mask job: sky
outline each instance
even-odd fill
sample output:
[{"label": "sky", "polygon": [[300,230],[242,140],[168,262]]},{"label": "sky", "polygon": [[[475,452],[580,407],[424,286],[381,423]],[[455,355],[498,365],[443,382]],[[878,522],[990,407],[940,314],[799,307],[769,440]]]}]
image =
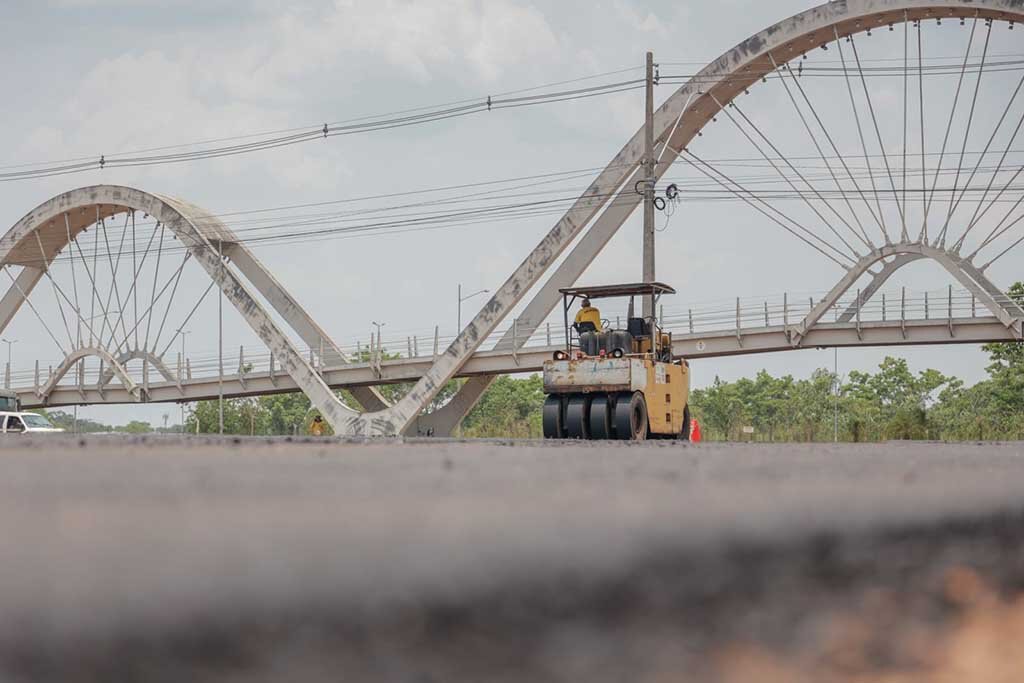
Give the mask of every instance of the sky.
[{"label": "sky", "polygon": [[[640,77],[645,51],[652,49],[664,75],[686,76],[759,30],[815,4],[804,0],[692,2],[526,2],[514,0],[423,2],[156,0],[17,0],[5,3],[0,30],[4,91],[8,95],[0,141],[3,167],[129,151],[342,121],[605,74],[582,84]],[[41,179],[0,182],[0,223],[12,225],[39,203],[67,189],[99,183],[122,184],[186,199],[216,215],[378,197],[352,206],[388,207],[414,202],[420,190],[581,169],[581,174],[538,188],[571,196],[610,160],[643,123],[642,89],[617,94],[533,107],[499,110],[417,126],[339,137],[228,158],[147,167],[113,168]],[[385,322],[385,336],[401,347],[406,336],[432,337],[435,325],[450,333],[456,325],[457,291],[496,290],[558,218],[550,213],[496,222],[253,246],[256,254],[340,345],[366,344],[373,322]],[[828,290],[843,271],[740,202],[694,199],[659,217],[659,278],[678,288],[674,309]],[[842,350],[838,371],[871,370],[887,355],[904,356],[915,370],[933,367],[971,382],[983,379],[987,356],[974,346]],[[803,376],[834,363],[833,351],[809,351],[693,362],[695,385],[752,375],[759,370]],[[814,155],[778,83],[768,83],[740,105],[792,153]],[[640,274],[640,221],[634,214],[581,280],[587,282],[637,281]],[[22,310],[3,335],[13,339],[14,370],[27,372],[37,356],[45,365],[59,362],[61,355],[29,311]],[[742,159],[757,155],[727,117],[720,117],[692,147],[707,159]],[[187,356],[213,358],[217,351],[215,297],[208,297],[188,324]],[[881,126],[891,142],[902,125],[903,79],[871,81]],[[858,149],[837,81],[821,78],[819,101],[824,116],[846,124],[836,137],[843,151]],[[118,424],[136,418],[158,423],[166,412],[177,422],[177,409],[163,406],[82,407],[78,415]],[[977,101],[978,131],[964,149],[980,148],[1005,102],[1006,85],[986,84]],[[940,141],[952,89],[941,85],[925,98],[930,152]],[[935,58],[962,55],[969,28],[946,24],[927,35]],[[939,291],[951,281],[934,264],[914,264],[892,284]],[[224,315],[228,365],[237,364],[237,348],[259,342],[232,311]],[[865,58],[879,60],[903,54],[899,32],[862,43]],[[187,311],[207,287],[197,269],[183,279],[180,308]],[[990,273],[1005,288],[1015,279],[1012,258]],[[1012,33],[994,35],[991,54],[1013,51]],[[690,169],[678,168],[668,178],[708,184]],[[305,207],[278,213],[286,221],[318,212]],[[464,303],[464,321],[486,300],[479,296]],[[664,82],[655,93],[660,104],[679,85]],[[811,56],[826,65],[837,58],[835,50]],[[755,164],[741,172],[765,175],[766,168]],[[55,298],[40,287],[32,297]]]}]

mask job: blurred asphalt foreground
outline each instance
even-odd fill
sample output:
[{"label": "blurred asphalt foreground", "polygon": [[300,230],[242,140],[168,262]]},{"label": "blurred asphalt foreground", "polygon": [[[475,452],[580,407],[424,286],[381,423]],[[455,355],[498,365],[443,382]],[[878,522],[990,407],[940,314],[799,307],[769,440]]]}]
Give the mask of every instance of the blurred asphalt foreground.
[{"label": "blurred asphalt foreground", "polygon": [[800,682],[841,681],[1020,681],[1024,658],[1024,444],[722,445],[411,441],[366,443],[233,439],[9,437],[0,446],[0,681],[593,681]]}]

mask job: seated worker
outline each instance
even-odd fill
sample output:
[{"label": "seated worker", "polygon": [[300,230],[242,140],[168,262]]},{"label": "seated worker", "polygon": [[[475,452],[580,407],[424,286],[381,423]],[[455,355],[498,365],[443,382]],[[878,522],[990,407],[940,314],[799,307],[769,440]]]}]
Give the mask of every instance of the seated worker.
[{"label": "seated worker", "polygon": [[584,299],[581,308],[575,318],[575,326],[578,332],[591,331],[589,327],[593,326],[593,331],[598,332],[602,331],[601,315],[599,309],[592,307],[589,299]]}]

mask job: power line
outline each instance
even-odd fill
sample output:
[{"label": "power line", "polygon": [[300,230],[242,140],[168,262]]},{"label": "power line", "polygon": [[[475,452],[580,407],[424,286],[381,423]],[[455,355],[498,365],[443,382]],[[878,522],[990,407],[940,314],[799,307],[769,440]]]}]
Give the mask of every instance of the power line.
[{"label": "power line", "polygon": [[[21,169],[0,173],[0,182],[7,182],[60,176],[110,168],[126,168],[188,162],[239,155],[291,146],[331,137],[370,133],[449,120],[489,111],[563,102],[627,92],[643,87],[644,79],[630,79],[572,89],[524,95],[544,88],[595,79],[628,72],[631,68],[512,91],[499,95],[460,100],[433,106],[409,108],[393,112],[307,126],[217,138],[119,153],[76,157],[62,161],[10,164],[0,169]],[[680,74],[661,76],[659,82],[702,81],[719,83],[730,80],[749,81],[749,76],[727,75]],[[967,65],[967,69],[987,72],[1018,71],[1024,69],[1024,60],[1007,60]],[[801,76],[806,77],[846,77],[848,69],[801,65]],[[941,64],[915,68],[920,74],[946,76],[963,67]],[[864,68],[861,72],[875,76],[904,76],[905,68],[882,66]],[[203,145],[211,145],[199,149],[171,152]],[[765,77],[779,78],[775,73]]]},{"label": "power line", "polygon": [[[586,87],[530,95],[490,96],[454,105],[427,109],[418,108],[349,123],[341,122],[284,130],[282,134],[258,134],[219,139],[215,145],[201,149],[174,153],[142,154],[123,153],[76,158],[47,165],[25,164],[6,167],[24,169],[0,173],[0,182],[51,177],[109,168],[124,168],[186,162],[231,156],[296,145],[320,139],[381,131],[436,122],[473,115],[488,111],[556,103],[626,92],[643,86],[643,79],[631,79]],[[156,151],[195,146],[196,142],[150,149]],[[515,92],[522,93],[530,89]]]},{"label": "power line", "polygon": [[[440,212],[422,212],[423,207],[435,207],[498,201],[504,202],[573,191],[573,195],[562,198],[568,204],[583,188],[574,185],[566,188],[565,182],[589,176],[596,168],[582,168],[561,172],[556,172],[498,180],[461,184],[403,192],[399,195],[392,193],[304,204],[297,204],[244,211],[205,214],[195,217],[200,223],[207,219],[225,219],[243,242],[247,234],[264,233],[284,228],[297,232],[299,228],[311,228],[332,223],[349,223],[357,220],[372,221],[375,214],[415,218]],[[476,190],[451,196],[344,211],[281,214],[285,211],[355,203],[376,199],[392,199],[401,196],[457,191],[463,189]],[[789,198],[786,193],[775,188],[781,181],[772,174],[745,174],[735,178],[749,185],[763,185],[761,192],[765,198],[782,199]],[[687,201],[718,201],[729,198],[702,191],[709,183],[680,178],[676,181]],[[732,162],[749,167],[749,161],[722,158],[716,164],[722,166]],[[801,168],[821,170],[817,165],[793,164]],[[398,214],[409,209],[422,209],[416,214]],[[819,180],[826,177],[813,174],[807,176],[809,180]],[[945,176],[957,170],[952,167],[942,170]],[[138,225],[144,227],[155,223],[139,221]],[[860,179],[874,174],[855,173]],[[989,167],[980,167],[984,174],[989,173]],[[116,235],[117,227],[112,227],[108,231]],[[502,205],[491,209],[504,209],[509,207]],[[916,168],[911,172],[915,175],[922,170]],[[833,190],[828,196],[836,196]]]}]

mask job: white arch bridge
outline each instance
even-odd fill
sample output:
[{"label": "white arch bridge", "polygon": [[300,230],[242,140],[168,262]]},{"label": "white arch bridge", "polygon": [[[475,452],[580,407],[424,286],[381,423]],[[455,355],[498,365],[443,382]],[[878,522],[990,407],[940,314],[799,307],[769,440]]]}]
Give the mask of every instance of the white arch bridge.
[{"label": "white arch bridge", "polygon": [[[1024,311],[988,274],[1021,244],[1024,195],[1018,180],[1024,169],[1015,146],[1024,124],[1024,76],[992,48],[999,32],[1024,19],[1024,0],[844,0],[810,9],[750,37],[684,82],[656,110],[653,126],[657,183],[682,166],[695,177],[679,186],[710,188],[749,210],[768,228],[779,229],[837,267],[837,284],[822,295],[743,301],[712,311],[677,310],[664,317],[679,357],[696,358],[809,348],[1020,341],[1024,335]],[[467,325],[452,339],[409,340],[404,358],[384,360],[378,343],[365,354],[337,345],[220,218],[183,201],[126,187],[96,186],[72,190],[39,205],[0,238],[0,261],[11,285],[0,301],[0,332],[20,313],[33,316],[64,354],[59,365],[6,375],[27,406],[144,402],[187,402],[218,397],[302,390],[338,433],[368,436],[452,432],[497,375],[537,370],[554,349],[546,321],[560,300],[559,289],[573,285],[642,201],[644,128],[635,134]],[[168,323],[169,304],[185,278],[203,280],[205,294],[216,287],[265,346],[261,351],[241,350],[236,372],[205,372],[175,351],[175,344],[196,309],[182,311],[182,324]],[[926,259],[939,265],[951,282],[943,292],[884,294],[883,287],[904,265]],[[925,58],[929,27],[944,22],[961,31],[961,57]],[[788,117],[740,106],[739,100],[755,88],[769,90],[792,111]],[[730,142],[747,146],[746,176],[703,151]],[[425,413],[450,378],[469,377],[452,400],[430,414]],[[862,59],[872,29],[890,41],[881,58]],[[413,387],[392,405],[375,386],[409,382]],[[815,73],[848,99],[814,96],[811,78]],[[333,390],[348,388],[362,409],[346,405]],[[816,68],[807,54],[819,48],[831,60]],[[165,251],[180,254],[180,266],[162,267]],[[60,315],[47,317],[38,298],[46,296]],[[138,243],[140,218],[153,229]],[[896,98],[876,85],[885,76]],[[748,175],[751,167],[768,171],[769,178]],[[769,131],[772,122],[787,127],[780,136]]]}]

